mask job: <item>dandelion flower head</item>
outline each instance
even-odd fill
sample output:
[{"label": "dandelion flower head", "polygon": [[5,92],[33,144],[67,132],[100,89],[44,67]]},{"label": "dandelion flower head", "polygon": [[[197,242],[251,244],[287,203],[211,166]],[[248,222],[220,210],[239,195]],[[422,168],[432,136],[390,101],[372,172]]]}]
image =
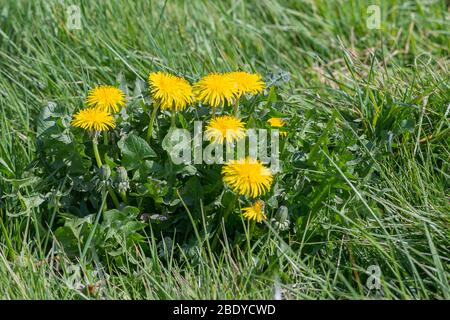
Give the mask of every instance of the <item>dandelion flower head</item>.
[{"label": "dandelion flower head", "polygon": [[[267,122],[269,125],[275,128],[280,128],[285,126],[285,121],[281,118],[270,118]],[[280,131],[280,135],[283,136],[287,136],[287,132],[285,131]]]},{"label": "dandelion flower head", "polygon": [[231,72],[227,74],[234,83],[236,84],[238,92],[238,96],[241,96],[243,94],[250,94],[254,95],[262,92],[265,87],[265,85],[260,75],[246,72],[242,71],[237,71],[235,72]]},{"label": "dandelion flower head", "polygon": [[259,223],[261,223],[263,219],[267,219],[266,215],[264,213],[264,202],[261,200],[257,200],[252,206],[243,208],[242,210],[243,212],[243,217],[249,220],[253,220]]},{"label": "dandelion flower head", "polygon": [[115,122],[113,116],[106,111],[96,108],[87,108],[80,111],[74,115],[71,124],[75,127],[79,127],[86,130],[101,131],[106,131],[110,129],[115,127]]},{"label": "dandelion flower head", "polygon": [[102,110],[112,113],[120,111],[120,107],[125,105],[125,95],[121,89],[111,86],[101,85],[103,86],[98,86],[90,90],[87,97],[86,102],[89,107],[95,107]]},{"label": "dandelion flower head", "polygon": [[212,73],[200,79],[195,85],[194,88],[198,100],[215,108],[219,106],[223,106],[226,104],[232,104],[235,100],[239,92],[236,83],[226,74]]},{"label": "dandelion flower head", "polygon": [[245,195],[252,198],[255,198],[264,194],[269,191],[273,180],[272,172],[258,160],[247,156],[246,158],[238,160],[231,160],[224,165],[222,169],[223,181],[235,192],[241,195]]},{"label": "dandelion flower head", "polygon": [[238,118],[233,116],[225,115],[212,118],[206,128],[205,134],[206,138],[213,142],[221,144],[226,143],[230,144],[246,136],[246,132],[244,128],[244,123]]},{"label": "dandelion flower head", "polygon": [[154,72],[149,75],[148,81],[150,86],[150,91],[153,96],[153,98],[159,102],[161,109],[167,109],[182,110],[186,108],[186,106],[193,102],[193,93],[192,86],[184,79],[167,73],[159,72]]}]

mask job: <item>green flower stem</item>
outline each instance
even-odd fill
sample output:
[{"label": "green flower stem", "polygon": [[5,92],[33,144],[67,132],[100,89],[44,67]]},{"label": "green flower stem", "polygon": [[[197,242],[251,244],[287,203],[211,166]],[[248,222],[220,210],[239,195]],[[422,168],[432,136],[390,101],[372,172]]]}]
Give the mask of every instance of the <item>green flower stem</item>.
[{"label": "green flower stem", "polygon": [[154,123],[157,114],[158,108],[159,110],[159,106],[158,104],[154,104],[154,107],[151,116],[148,128],[147,135],[147,141],[150,142],[152,135]]},{"label": "green flower stem", "polygon": [[249,225],[249,239],[251,240],[253,237],[255,227],[256,223],[254,220],[251,220]]},{"label": "green flower stem", "polygon": [[108,143],[108,135],[106,134],[103,135],[104,138],[103,143],[104,141],[104,145],[108,145],[109,141]]},{"label": "green flower stem", "polygon": [[176,126],[176,112],[177,111],[173,110],[171,112],[171,128],[175,128]]},{"label": "green flower stem", "polygon": [[[93,147],[94,153],[98,167],[101,168],[103,164],[102,163],[98,149],[98,142],[96,138],[94,138],[93,141]],[[108,186],[107,188],[113,202],[117,209],[118,207],[119,209],[120,204],[116,195],[115,194],[114,190],[110,187],[112,186]]]},{"label": "green flower stem", "polygon": [[96,138],[94,138],[92,144],[93,142],[93,148],[95,157],[97,164],[98,167],[101,168],[103,164],[102,163],[98,149],[98,142]]},{"label": "green flower stem", "polygon": [[256,221],[252,219],[253,220],[247,220],[245,224],[244,222],[244,226],[246,237],[246,243],[248,247],[248,250],[252,251],[251,250],[251,241],[253,237]]},{"label": "green flower stem", "polygon": [[233,113],[236,117],[237,115],[239,103],[239,99],[237,98],[234,104],[234,108]]},{"label": "green flower stem", "polygon": [[126,204],[128,203],[126,193],[123,191],[122,191],[119,193],[121,197],[123,202]]},{"label": "green flower stem", "polygon": [[111,186],[107,186],[108,192],[111,197],[113,202],[117,209],[120,207],[120,204],[118,199],[114,191]]}]

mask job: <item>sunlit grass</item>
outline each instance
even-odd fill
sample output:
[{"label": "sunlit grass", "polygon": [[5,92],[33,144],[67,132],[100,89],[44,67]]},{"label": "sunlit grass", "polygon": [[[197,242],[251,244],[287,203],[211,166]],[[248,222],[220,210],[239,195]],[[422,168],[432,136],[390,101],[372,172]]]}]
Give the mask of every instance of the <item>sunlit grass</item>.
[{"label": "sunlit grass", "polygon": [[[285,299],[394,298],[450,298],[449,274],[449,142],[448,13],[445,1],[381,1],[382,30],[367,30],[366,21],[368,1],[169,1],[136,2],[132,7],[127,1],[81,2],[82,29],[69,31],[65,24],[66,8],[58,1],[6,1],[0,13],[0,250],[0,297],[7,299],[86,299],[90,298],[145,299],[267,299],[279,292]],[[191,83],[212,70],[228,71],[237,70],[246,65],[264,75],[279,68],[290,72],[291,77],[280,92],[286,99],[280,110],[290,115],[285,124],[291,142],[284,150],[294,149],[290,170],[284,178],[299,182],[288,196],[297,214],[292,239],[289,244],[268,224],[265,233],[250,241],[248,224],[242,219],[246,245],[238,250],[222,239],[214,250],[210,243],[201,239],[189,257],[177,246],[164,246],[159,234],[149,235],[148,250],[139,247],[125,254],[120,264],[108,256],[106,264],[96,257],[95,244],[79,248],[86,254],[73,258],[64,252],[43,223],[56,223],[63,213],[34,206],[39,200],[33,179],[36,154],[37,118],[41,110],[52,102],[70,113],[83,107],[86,92],[95,85],[116,83],[129,96],[139,96],[150,70],[184,74]],[[382,269],[381,290],[367,289],[368,269],[373,264]],[[359,163],[347,163],[349,153],[358,155]],[[61,196],[55,189],[51,201],[58,202]],[[310,185],[305,177],[321,182]]]}]

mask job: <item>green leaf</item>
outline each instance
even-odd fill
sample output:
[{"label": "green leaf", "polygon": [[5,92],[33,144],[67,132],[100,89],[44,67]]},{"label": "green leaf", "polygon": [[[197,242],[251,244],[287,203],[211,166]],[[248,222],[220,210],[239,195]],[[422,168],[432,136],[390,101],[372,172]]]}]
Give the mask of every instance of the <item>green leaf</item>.
[{"label": "green leaf", "polygon": [[144,161],[146,158],[150,158],[158,156],[156,154],[145,140],[134,134],[130,134],[124,138],[119,141],[118,145],[123,157],[122,164],[126,169],[130,170],[138,168]]},{"label": "green leaf", "polygon": [[197,177],[192,177],[186,182],[185,186],[182,191],[182,196],[184,200],[187,205],[193,205],[198,207],[199,205],[200,200],[204,197],[204,192],[203,187],[200,181]]},{"label": "green leaf", "polygon": [[105,211],[103,225],[106,226],[112,227],[114,225],[120,225],[130,220],[131,219],[136,219],[136,218],[140,211],[137,207],[127,206],[121,210],[113,209],[106,212]]},{"label": "green leaf", "polygon": [[6,176],[11,177],[13,177],[14,176],[14,172],[8,164],[4,159],[0,158],[0,172],[3,172]]},{"label": "green leaf", "polygon": [[173,133],[175,129],[174,128],[170,128],[166,135],[163,139],[161,145],[162,148],[166,151],[171,152],[169,151],[173,149],[175,143],[177,142],[172,142],[171,138]]},{"label": "green leaf", "polygon": [[37,121],[37,135],[38,137],[44,133],[44,132],[52,127],[56,124],[56,120],[53,115],[55,111],[56,107],[55,103],[50,102],[42,109]]},{"label": "green leaf", "polygon": [[55,236],[58,241],[58,243],[62,245],[64,249],[64,252],[70,256],[75,256],[80,253],[79,252],[79,239],[74,235],[72,229],[67,226],[63,226],[58,228],[55,232]]},{"label": "green leaf", "polygon": [[326,145],[326,143],[331,133],[331,132],[334,128],[335,123],[335,119],[333,116],[328,122],[326,127],[322,132],[321,136],[319,138],[312,147],[308,157],[308,164],[313,165],[314,161],[318,161],[318,163],[321,159],[318,153],[320,149],[323,145]]},{"label": "green leaf", "polygon": [[69,121],[68,115],[59,107],[53,102],[49,102],[41,111],[37,120],[37,137],[47,134],[61,134],[64,128],[67,128]]},{"label": "green leaf", "polygon": [[141,221],[137,221],[137,217],[140,211],[137,207],[127,206],[121,210],[113,209],[108,211],[104,213],[104,220],[101,227],[104,232],[106,232],[106,239],[109,239],[114,236],[120,236],[122,235],[127,236],[137,231],[141,230],[145,227],[145,223]]}]

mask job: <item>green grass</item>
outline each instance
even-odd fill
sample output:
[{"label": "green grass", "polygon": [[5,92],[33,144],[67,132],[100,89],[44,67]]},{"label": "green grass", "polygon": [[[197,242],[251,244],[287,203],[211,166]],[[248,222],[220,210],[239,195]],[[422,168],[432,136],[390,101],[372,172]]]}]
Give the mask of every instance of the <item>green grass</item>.
[{"label": "green grass", "polygon": [[[368,30],[366,24],[368,1],[287,1],[279,0],[247,1],[135,1],[81,1],[82,29],[69,31],[65,24],[66,6],[60,1],[6,1],[0,8],[0,299],[87,299],[104,297],[110,299],[267,299],[279,292],[286,299],[337,299],[376,298],[399,299],[450,299],[450,251],[449,158],[450,152],[449,17],[446,1],[377,1],[381,9],[381,30]],[[238,250],[223,242],[220,252],[211,252],[205,244],[198,245],[195,261],[173,246],[158,254],[159,235],[149,235],[147,251],[138,247],[125,254],[123,264],[101,263],[97,258],[76,260],[63,252],[50,232],[42,231],[40,218],[60,214],[29,202],[36,193],[33,175],[33,161],[36,157],[36,123],[39,112],[51,101],[69,111],[82,107],[85,92],[98,83],[119,83],[133,89],[137,79],[145,80],[150,70],[162,70],[180,73],[193,80],[210,71],[224,71],[243,68],[266,74],[279,68],[290,72],[292,78],[280,90],[287,103],[281,108],[291,115],[293,161],[286,178],[303,184],[293,185],[289,196],[301,227],[288,241],[267,226],[267,233]],[[382,271],[380,290],[367,290],[367,268],[377,264]],[[306,168],[294,160],[304,150],[310,150],[310,162]],[[359,163],[347,164],[348,147],[358,156]],[[310,186],[305,178],[313,177],[322,184]],[[301,215],[304,204],[312,208],[308,215]],[[90,285],[100,287],[92,294],[85,288]],[[311,198],[298,190],[311,190]]]}]

